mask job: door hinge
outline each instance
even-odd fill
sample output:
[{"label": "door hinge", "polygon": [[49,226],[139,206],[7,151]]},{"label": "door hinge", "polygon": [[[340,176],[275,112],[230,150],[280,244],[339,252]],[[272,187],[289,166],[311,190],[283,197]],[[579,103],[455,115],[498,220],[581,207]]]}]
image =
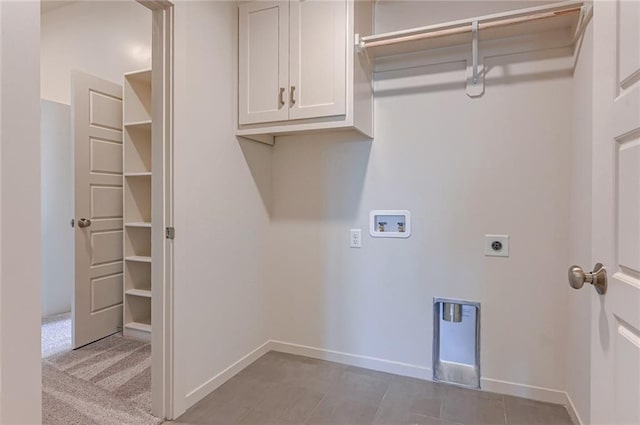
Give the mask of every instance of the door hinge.
[{"label": "door hinge", "polygon": [[166,239],[170,239],[171,240],[175,239],[175,228],[173,227],[167,227],[166,230]]}]

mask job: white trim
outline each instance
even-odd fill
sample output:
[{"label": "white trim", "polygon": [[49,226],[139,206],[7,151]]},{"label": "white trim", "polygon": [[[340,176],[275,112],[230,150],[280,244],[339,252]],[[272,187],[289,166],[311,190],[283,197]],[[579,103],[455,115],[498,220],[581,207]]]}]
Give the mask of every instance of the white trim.
[{"label": "white trim", "polygon": [[174,358],[173,274],[173,241],[165,239],[165,227],[173,227],[173,167],[173,92],[174,76],[173,72],[174,52],[174,7],[171,2],[163,0],[138,0],[138,2],[152,11],[152,64],[150,76],[152,91],[152,114],[150,124],[152,132],[152,209],[153,223],[151,230],[152,258],[152,307],[153,311],[151,341],[152,350],[151,367],[152,380],[151,387],[151,408],[154,415],[163,419],[173,419],[176,392],[173,366]]},{"label": "white trim", "polygon": [[265,354],[270,351],[270,347],[271,341],[268,341],[263,344],[246,355],[218,374],[208,380],[185,396],[185,403],[187,409],[194,405],[234,376],[240,372],[256,360]]},{"label": "white trim", "polygon": [[544,402],[566,405],[568,404],[566,391],[564,391],[541,387],[517,383],[482,377],[481,380],[481,386],[483,390],[512,396],[521,397]]},{"label": "white trim", "polygon": [[[310,357],[389,373],[432,381],[432,369],[428,367],[399,362],[366,356],[352,354],[272,340],[270,344],[270,350]],[[564,391],[509,382],[488,378],[481,378],[481,386],[482,390],[547,402],[569,406],[570,400]]]},{"label": "white trim", "polygon": [[279,341],[270,340],[270,350],[275,351],[293,354],[355,366],[394,374],[422,379],[431,380],[432,374],[432,369],[427,367],[372,357],[340,352]]},{"label": "white trim", "polygon": [[573,423],[577,425],[583,425],[584,423],[581,419],[581,418],[571,398],[567,392],[566,394],[566,398],[567,400],[566,407],[570,417]]}]

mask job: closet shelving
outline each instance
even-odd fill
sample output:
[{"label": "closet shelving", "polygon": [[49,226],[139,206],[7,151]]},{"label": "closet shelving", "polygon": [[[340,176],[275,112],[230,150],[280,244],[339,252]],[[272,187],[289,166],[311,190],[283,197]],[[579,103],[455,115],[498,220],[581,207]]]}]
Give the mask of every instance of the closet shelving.
[{"label": "closet shelving", "polygon": [[125,256],[124,291],[124,335],[146,340],[151,339],[151,231],[152,227],[151,208],[151,71],[145,70],[124,74],[124,127],[125,131],[123,155],[124,173],[124,250]]},{"label": "closet shelving", "polygon": [[404,61],[409,61],[408,68],[426,64],[414,61],[418,55],[431,58],[428,65],[466,60],[467,64],[466,92],[471,97],[483,96],[484,90],[484,57],[501,56],[546,49],[574,46],[582,33],[591,13],[591,5],[585,2],[572,0],[519,10],[392,32],[360,37],[356,36],[356,50],[366,58],[368,63],[375,65],[377,71],[393,69],[393,63],[400,64]]},{"label": "closet shelving", "polygon": [[455,46],[472,42],[474,35],[474,22],[477,23],[476,33],[479,41],[489,41],[522,36],[543,32],[566,29],[574,43],[586,15],[588,6],[584,1],[567,1],[541,6],[455,21],[398,31],[360,37],[357,43],[357,47],[371,58],[375,58]]}]

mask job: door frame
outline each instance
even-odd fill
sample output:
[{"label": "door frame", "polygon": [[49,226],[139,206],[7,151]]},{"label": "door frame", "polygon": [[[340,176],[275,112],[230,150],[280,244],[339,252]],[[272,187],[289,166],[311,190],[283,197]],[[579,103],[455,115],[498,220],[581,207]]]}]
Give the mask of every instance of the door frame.
[{"label": "door frame", "polygon": [[152,170],[152,215],[153,219],[152,234],[152,319],[151,393],[153,414],[162,419],[173,419],[175,394],[174,363],[173,290],[173,241],[166,238],[166,229],[173,226],[173,147],[174,29],[174,6],[169,0],[135,0],[152,11]]}]

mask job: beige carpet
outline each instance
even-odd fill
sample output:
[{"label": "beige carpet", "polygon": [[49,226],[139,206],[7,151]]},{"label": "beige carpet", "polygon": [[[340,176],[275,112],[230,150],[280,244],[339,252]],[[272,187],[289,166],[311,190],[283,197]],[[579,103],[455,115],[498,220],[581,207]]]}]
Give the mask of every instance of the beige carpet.
[{"label": "beige carpet", "polygon": [[71,333],[72,328],[71,313],[65,313],[47,317],[42,319],[41,336],[41,341],[42,359],[58,353],[71,350],[71,342],[72,338]]},{"label": "beige carpet", "polygon": [[43,423],[47,425],[77,424],[88,425],[155,425],[163,422],[150,414],[151,344],[114,335],[77,350],[58,353],[43,359]]}]

